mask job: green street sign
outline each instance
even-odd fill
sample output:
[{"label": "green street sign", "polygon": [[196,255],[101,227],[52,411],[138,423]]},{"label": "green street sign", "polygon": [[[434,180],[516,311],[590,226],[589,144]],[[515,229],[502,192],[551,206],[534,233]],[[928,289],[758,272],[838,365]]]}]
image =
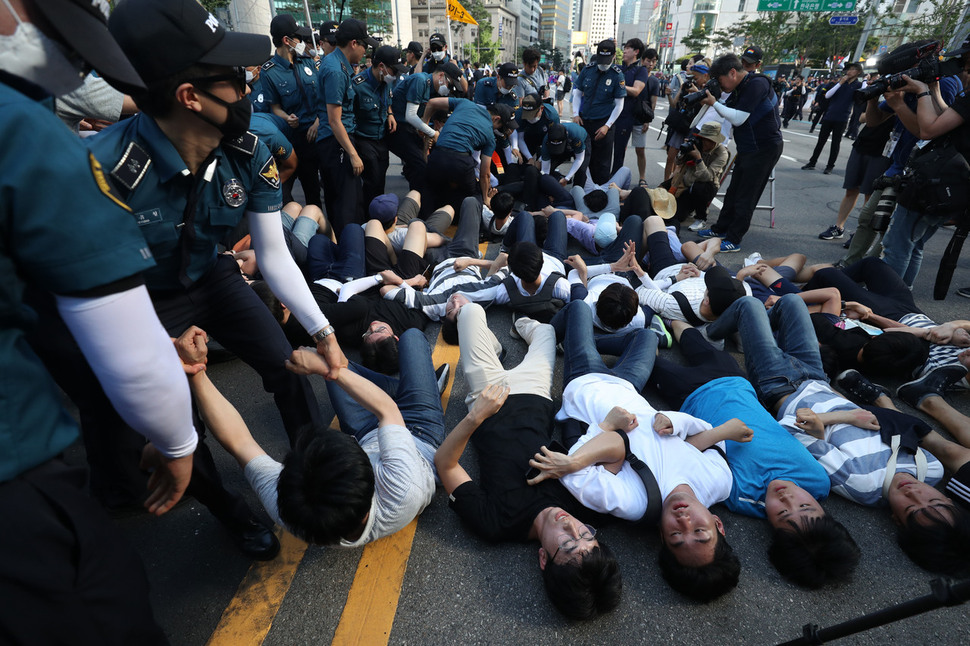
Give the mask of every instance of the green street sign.
[{"label": "green street sign", "polygon": [[757,11],[791,11],[814,12],[829,12],[833,11],[846,12],[851,11],[856,8],[857,0],[759,0]]}]

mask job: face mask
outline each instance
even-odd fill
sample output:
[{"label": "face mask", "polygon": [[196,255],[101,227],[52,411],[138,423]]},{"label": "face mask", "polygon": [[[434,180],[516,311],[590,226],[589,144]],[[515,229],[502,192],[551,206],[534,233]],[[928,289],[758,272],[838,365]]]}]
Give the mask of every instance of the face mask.
[{"label": "face mask", "polygon": [[433,57],[435,61],[439,62],[443,60],[444,60],[446,54],[443,50],[441,51],[432,52],[432,57]]},{"label": "face mask", "polygon": [[397,77],[393,75],[389,74],[385,74],[383,77],[383,81],[386,83],[394,83],[397,79]]},{"label": "face mask", "polygon": [[317,54],[316,50],[311,48],[306,50],[306,55],[311,58],[316,58]]},{"label": "face mask", "polygon": [[499,92],[504,95],[508,94],[512,91],[511,90],[510,88],[503,87],[499,87]]},{"label": "face mask", "polygon": [[233,138],[241,136],[249,129],[252,112],[252,102],[245,96],[234,102],[228,102],[200,88],[195,88],[201,93],[227,108],[227,119],[221,124],[216,123],[199,113],[195,113],[198,117],[219,129],[225,138]]},{"label": "face mask", "polygon": [[302,56],[306,49],[306,44],[301,41],[296,44],[296,45],[291,47],[291,50],[298,56]]},{"label": "face mask", "polygon": [[254,80],[254,74],[250,70],[246,70],[245,75],[246,82],[247,84],[251,84]]},{"label": "face mask", "polygon": [[600,72],[604,72],[608,70],[611,67],[610,64],[599,64],[598,63],[597,68]]},{"label": "face mask", "polygon": [[441,85],[438,88],[438,92],[440,96],[448,96],[450,93],[450,89],[449,87],[446,83]]},{"label": "face mask", "polygon": [[529,123],[534,123],[538,122],[540,117],[537,114],[537,116],[530,118],[525,118],[523,119]]},{"label": "face mask", "polygon": [[79,57],[69,55],[69,49],[50,39],[33,24],[22,20],[7,0],[1,0],[18,24],[16,31],[11,35],[0,36],[0,69],[38,85],[54,96],[59,96],[70,93],[80,87],[83,82],[82,74],[84,63]]}]

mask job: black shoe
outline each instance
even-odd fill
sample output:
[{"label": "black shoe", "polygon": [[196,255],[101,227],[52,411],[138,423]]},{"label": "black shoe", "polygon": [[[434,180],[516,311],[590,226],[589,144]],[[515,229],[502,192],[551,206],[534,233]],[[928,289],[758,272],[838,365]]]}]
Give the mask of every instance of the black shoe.
[{"label": "black shoe", "polygon": [[970,298],[970,287],[963,287],[958,289],[955,293],[959,296],[966,298]]},{"label": "black shoe", "polygon": [[444,363],[435,370],[436,382],[439,395],[440,397],[442,395],[447,385],[450,371],[450,366],[448,363]]},{"label": "black shoe", "polygon": [[920,378],[903,384],[896,390],[896,396],[915,408],[927,397],[933,395],[942,396],[945,391],[967,374],[967,370],[960,365],[947,365],[936,368]]},{"label": "black shoe", "polygon": [[849,249],[851,245],[852,239],[854,235],[854,233],[855,232],[851,233],[849,237],[843,244],[843,248],[845,249]]},{"label": "black shoe", "polygon": [[255,518],[251,518],[240,525],[233,523],[224,524],[237,548],[250,558],[262,561],[272,560],[279,552],[281,547],[276,535]]},{"label": "black shoe", "polygon": [[831,174],[834,168],[835,167],[829,166],[823,170],[823,174],[827,175]]},{"label": "black shoe", "polygon": [[849,369],[839,374],[836,378],[836,383],[841,390],[848,394],[856,401],[872,405],[882,395],[888,395],[888,391],[884,387],[874,384],[865,377],[858,371],[854,369]]},{"label": "black shoe", "polygon": [[815,164],[814,162],[810,162],[801,167],[802,170],[814,170],[815,168]]}]

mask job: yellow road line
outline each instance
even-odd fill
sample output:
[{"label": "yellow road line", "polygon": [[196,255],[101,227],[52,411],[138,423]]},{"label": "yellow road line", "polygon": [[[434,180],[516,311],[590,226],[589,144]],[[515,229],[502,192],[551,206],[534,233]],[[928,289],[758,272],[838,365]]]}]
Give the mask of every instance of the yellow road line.
[{"label": "yellow road line", "polygon": [[280,529],[279,537],[281,544],[280,554],[272,561],[254,563],[240,584],[236,594],[224,612],[218,625],[208,641],[208,646],[258,646],[263,642],[294,578],[307,546],[305,542]]}]

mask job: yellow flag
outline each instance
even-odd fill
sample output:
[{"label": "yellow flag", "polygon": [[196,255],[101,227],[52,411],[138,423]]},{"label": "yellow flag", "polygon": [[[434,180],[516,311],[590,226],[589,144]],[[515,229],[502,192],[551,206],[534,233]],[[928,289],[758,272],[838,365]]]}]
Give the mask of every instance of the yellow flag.
[{"label": "yellow flag", "polygon": [[474,25],[478,25],[477,21],[472,16],[457,0],[448,0],[447,5],[448,17],[453,21]]}]

